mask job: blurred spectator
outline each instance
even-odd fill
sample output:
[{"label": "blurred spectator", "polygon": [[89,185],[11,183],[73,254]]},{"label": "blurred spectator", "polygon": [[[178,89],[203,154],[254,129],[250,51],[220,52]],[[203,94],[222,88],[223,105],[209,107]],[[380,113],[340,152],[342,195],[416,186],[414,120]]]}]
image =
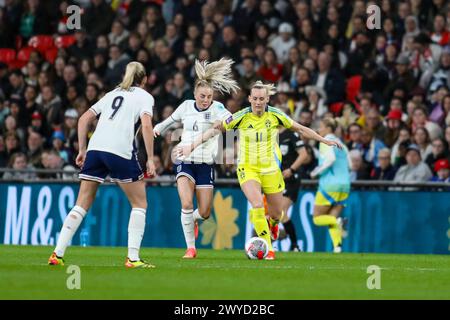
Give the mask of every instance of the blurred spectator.
[{"label": "blurred spectator", "polygon": [[[32,165],[28,164],[26,154],[18,152],[13,154],[10,159],[8,167],[9,169],[20,170],[32,170],[34,169]],[[8,171],[3,174],[3,179],[8,180],[27,180],[36,178],[34,172],[16,172]]]},{"label": "blurred spectator", "polygon": [[450,182],[450,164],[448,159],[441,159],[436,162],[434,166],[434,170],[437,176],[433,176],[430,180],[430,181],[439,182]]},{"label": "blurred spectator", "polygon": [[344,97],[345,85],[345,80],[341,72],[334,70],[330,70],[330,58],[328,54],[324,52],[320,52],[318,59],[318,72],[313,76],[312,81],[313,84],[325,90],[327,97],[326,104],[329,104],[337,102],[342,101]]},{"label": "blurred spectator", "polygon": [[395,176],[394,181],[399,182],[423,182],[427,181],[432,177],[432,173],[428,166],[422,161],[420,148],[416,144],[412,144],[407,147],[406,156],[406,164],[400,167]]},{"label": "blurred spectator", "polygon": [[[293,33],[293,28],[288,22],[284,22],[279,25],[278,30],[278,36],[271,41],[269,45],[273,50],[274,48],[278,60],[281,64],[285,63],[288,58],[289,50],[295,46],[296,42],[292,35]],[[270,1],[263,1],[262,5]]]},{"label": "blurred spectator", "polygon": [[275,83],[282,78],[283,66],[278,61],[275,51],[271,48],[267,48],[264,53],[263,61],[258,73],[266,82],[270,82]]},{"label": "blurred spectator", "polygon": [[401,129],[404,124],[403,123],[401,119],[402,119],[402,111],[400,110],[396,110],[394,109],[389,112],[386,118],[387,127],[383,139],[387,147],[392,147],[398,138]]},{"label": "blurred spectator", "polygon": [[425,128],[419,127],[414,131],[413,136],[413,140],[416,145],[420,148],[421,156],[422,159],[426,159],[428,156],[432,151],[432,149],[428,132]]},{"label": "blurred spectator", "polygon": [[61,157],[59,152],[55,150],[50,150],[45,153],[45,157],[42,162],[44,168],[49,169],[62,171],[63,172],[58,172],[51,175],[54,179],[70,180],[76,178],[77,174],[75,167],[69,164]]},{"label": "blurred spectator", "polygon": [[425,158],[425,161],[432,171],[433,169],[434,171],[434,166],[437,161],[443,159],[445,159],[449,157],[449,145],[445,139],[443,138],[438,138],[433,140],[431,144],[432,148],[432,150],[430,154]]},{"label": "blurred spectator", "polygon": [[428,115],[427,110],[423,107],[416,107],[413,112],[412,118],[412,122],[411,127],[414,132],[417,128],[422,127],[426,128],[429,134],[429,138],[432,140],[442,135],[442,129],[436,124],[428,120]]},{"label": "blurred spectator", "polygon": [[114,17],[114,13],[111,7],[103,0],[92,0],[90,5],[85,12],[82,17],[83,18],[81,22],[82,26],[84,26],[89,34],[95,37],[101,34],[107,34],[110,30],[112,22]]},{"label": "blurred spectator", "polygon": [[376,180],[393,180],[395,176],[397,170],[391,163],[391,153],[389,149],[388,148],[384,148],[379,151],[378,156],[378,160],[379,166],[373,169],[371,173],[371,179]]},{"label": "blurred spectator", "polygon": [[361,132],[362,154],[364,161],[371,166],[378,167],[379,163],[378,162],[378,152],[385,147],[384,143],[380,140],[376,138],[370,129],[364,128]]},{"label": "blurred spectator", "polygon": [[38,167],[40,163],[41,159],[41,152],[42,154],[44,144],[44,140],[42,136],[39,132],[34,131],[30,131],[28,136],[27,143],[27,157],[30,164],[34,167]]},{"label": "blurred spectator", "polygon": [[370,176],[370,170],[363,160],[362,155],[360,151],[355,149],[349,152],[349,156],[351,160],[351,171],[350,175],[351,181],[362,180],[369,180]]}]

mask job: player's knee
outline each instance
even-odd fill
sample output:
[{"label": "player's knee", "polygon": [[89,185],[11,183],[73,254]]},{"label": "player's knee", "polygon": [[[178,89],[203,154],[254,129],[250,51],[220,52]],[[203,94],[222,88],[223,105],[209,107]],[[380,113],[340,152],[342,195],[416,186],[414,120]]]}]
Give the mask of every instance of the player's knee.
[{"label": "player's knee", "polygon": [[198,211],[200,216],[205,220],[209,219],[211,210],[210,208],[209,208],[205,210],[199,209],[199,211]]},{"label": "player's knee", "polygon": [[264,208],[264,202],[261,200],[253,200],[255,201],[250,201],[251,205],[253,209],[257,209]]},{"label": "player's knee", "polygon": [[183,210],[193,210],[193,203],[189,201],[185,202],[184,201],[181,205]]}]

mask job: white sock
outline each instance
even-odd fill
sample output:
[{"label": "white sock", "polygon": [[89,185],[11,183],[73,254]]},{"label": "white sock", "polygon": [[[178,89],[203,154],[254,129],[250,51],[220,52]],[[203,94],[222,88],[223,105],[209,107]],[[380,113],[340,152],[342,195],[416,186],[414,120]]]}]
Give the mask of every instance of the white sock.
[{"label": "white sock", "polygon": [[55,250],[56,256],[63,257],[66,249],[72,239],[73,236],[76,232],[84,218],[86,214],[86,210],[79,206],[74,206],[65,219],[60,233],[58,239],[57,244]]},{"label": "white sock", "polygon": [[194,221],[202,221],[206,220],[199,214],[198,207],[193,213],[193,217]]},{"label": "white sock", "polygon": [[145,222],[146,216],[146,209],[140,208],[132,208],[129,221],[128,232],[128,258],[133,261],[140,260],[139,253],[140,248],[144,233],[146,221]]},{"label": "white sock", "polygon": [[188,210],[181,209],[181,222],[186,242],[188,248],[195,248],[195,243],[194,226],[193,211],[192,209]]}]

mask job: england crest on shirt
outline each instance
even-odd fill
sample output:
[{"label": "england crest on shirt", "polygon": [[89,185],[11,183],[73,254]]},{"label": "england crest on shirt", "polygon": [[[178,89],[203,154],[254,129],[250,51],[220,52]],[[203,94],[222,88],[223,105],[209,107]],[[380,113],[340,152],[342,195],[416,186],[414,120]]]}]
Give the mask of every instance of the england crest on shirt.
[{"label": "england crest on shirt", "polygon": [[211,120],[211,113],[209,112],[205,112],[204,115],[204,119],[207,121]]}]

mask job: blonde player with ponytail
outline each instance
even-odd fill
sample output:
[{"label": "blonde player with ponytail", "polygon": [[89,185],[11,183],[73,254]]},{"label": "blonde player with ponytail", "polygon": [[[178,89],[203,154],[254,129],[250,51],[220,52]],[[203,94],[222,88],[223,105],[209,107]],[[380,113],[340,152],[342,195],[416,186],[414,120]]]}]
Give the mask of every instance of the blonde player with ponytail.
[{"label": "blonde player with ponytail", "polygon": [[[271,242],[271,235],[274,240],[278,237],[278,224],[283,215],[283,193],[285,186],[283,176],[280,168],[281,164],[281,153],[277,141],[278,127],[282,126],[297,132],[303,137],[319,141],[327,145],[341,147],[340,143],[325,139],[312,130],[295,122],[279,109],[269,106],[270,96],[277,94],[274,84],[264,84],[258,80],[252,87],[248,98],[251,106],[243,109],[208,131],[188,148],[183,148],[182,152],[185,156],[189,155],[191,148],[195,151],[198,146],[217,134],[221,130],[239,130],[239,137],[238,178],[241,188],[252,207],[250,211],[250,219],[254,226],[258,236],[263,238],[269,243],[269,253],[265,259],[274,261],[275,257]],[[265,216],[263,194],[266,195],[269,216],[271,217],[268,222]]]},{"label": "blonde player with ponytail", "polygon": [[[180,146],[188,147],[205,132],[211,128],[217,122],[221,122],[232,115],[221,103],[213,100],[214,92],[229,93],[234,92],[239,88],[236,82],[232,77],[231,67],[234,61],[226,59],[222,59],[211,63],[195,61],[195,69],[197,78],[195,82],[194,96],[195,100],[186,100],[176,109],[170,117],[155,126],[154,130],[155,136],[162,134],[167,129],[176,123],[181,123],[183,127]],[[177,186],[181,204],[181,222],[187,246],[187,250],[183,258],[191,259],[197,256],[195,241],[198,235],[198,222],[209,218],[213,199],[214,175],[214,159],[217,152],[218,137],[205,143],[188,156],[175,162],[174,168],[176,173]],[[195,192],[197,200],[197,208],[194,211],[193,200]]]},{"label": "blonde player with ponytail", "polygon": [[[155,173],[155,168],[153,162],[153,138],[152,120],[154,99],[148,92],[143,89],[147,80],[146,72],[142,64],[138,62],[131,62],[127,65],[124,78],[117,88],[109,92],[80,117],[78,125],[79,153],[76,159],[76,163],[81,169],[79,176],[81,180],[79,192],[76,204],[68,214],[63,225],[54,251],[47,262],[51,265],[64,265],[63,257],[66,249],[94,201],[99,184],[104,182],[108,174],[113,182],[117,182],[127,196],[132,208],[128,228],[128,253],[125,263],[126,268],[153,268],[154,266],[140,259],[139,252],[144,233],[147,205],[145,186],[143,179],[144,174],[138,162],[137,157],[135,143],[136,130],[141,127],[148,159],[146,166],[147,172],[152,177]],[[97,117],[99,121],[87,147],[87,137],[88,127]]]}]

